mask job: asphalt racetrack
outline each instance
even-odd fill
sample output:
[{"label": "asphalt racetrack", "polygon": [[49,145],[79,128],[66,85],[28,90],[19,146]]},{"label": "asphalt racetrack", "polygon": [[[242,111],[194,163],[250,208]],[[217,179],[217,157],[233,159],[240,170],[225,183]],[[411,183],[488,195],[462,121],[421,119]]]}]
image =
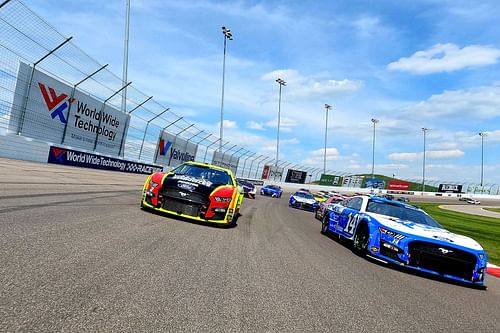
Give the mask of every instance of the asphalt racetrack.
[{"label": "asphalt racetrack", "polygon": [[500,332],[500,279],[488,276],[486,290],[417,275],[354,255],[348,246],[320,234],[320,224],[311,213],[288,208],[286,195],[280,199],[257,196],[256,200],[245,199],[237,228],[220,228],[183,221],[140,210],[139,203],[143,176],[56,166],[0,159],[0,332],[123,332],[184,331],[305,332],[331,331],[340,332]]}]

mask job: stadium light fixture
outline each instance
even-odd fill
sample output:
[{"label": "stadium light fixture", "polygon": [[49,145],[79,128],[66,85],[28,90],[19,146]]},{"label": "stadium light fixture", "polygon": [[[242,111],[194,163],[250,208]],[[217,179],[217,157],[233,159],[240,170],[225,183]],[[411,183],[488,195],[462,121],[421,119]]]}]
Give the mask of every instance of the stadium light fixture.
[{"label": "stadium light fixture", "polygon": [[233,36],[231,30],[223,25],[222,30],[224,36],[223,57],[222,83],[221,103],[220,124],[220,135],[219,152],[222,148],[223,136],[223,130],[224,110],[224,102],[225,80],[225,70],[226,56],[227,40],[233,40]]},{"label": "stadium light fixture", "polygon": [[279,151],[279,143],[280,123],[281,103],[282,86],[286,86],[286,82],[283,79],[279,78],[275,80],[279,85],[279,96],[278,111],[278,115],[277,134],[277,139],[276,156],[276,160],[275,164],[276,166],[278,165]]},{"label": "stadium light fixture", "polygon": [[324,153],[324,160],[323,173],[326,174],[326,163],[327,145],[327,137],[328,123],[328,119],[329,111],[332,107],[331,105],[327,104],[325,104],[326,113],[325,124],[325,134]]}]

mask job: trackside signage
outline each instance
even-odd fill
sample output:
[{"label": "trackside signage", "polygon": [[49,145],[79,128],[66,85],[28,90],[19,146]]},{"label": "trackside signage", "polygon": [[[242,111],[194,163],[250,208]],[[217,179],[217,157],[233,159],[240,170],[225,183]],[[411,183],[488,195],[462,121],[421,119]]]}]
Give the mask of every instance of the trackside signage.
[{"label": "trackside signage", "polygon": [[320,178],[320,185],[331,186],[340,186],[342,183],[342,177],[340,176],[326,174],[322,174]]},{"label": "trackside signage", "polygon": [[117,171],[144,174],[150,174],[159,171],[163,171],[162,166],[141,163],[90,153],[55,146],[51,146],[49,150],[48,163],[59,164],[71,166]]},{"label": "trackside signage", "polygon": [[445,193],[462,193],[462,191],[463,185],[459,184],[439,184],[438,192]]},{"label": "trackside signage", "polygon": [[399,191],[408,191],[409,189],[410,184],[409,182],[401,181],[397,181],[393,180],[388,182],[388,186],[387,188],[388,190]]},{"label": "trackside signage", "polygon": [[285,182],[290,183],[304,184],[307,176],[307,172],[303,171],[288,169],[286,177]]},{"label": "trackside signage", "polygon": [[239,163],[239,157],[231,156],[231,154],[227,154],[216,151],[215,151],[213,155],[212,164],[218,166],[229,169],[233,172],[234,175],[236,175],[237,168]]},{"label": "trackside signage", "polygon": [[35,69],[33,75],[25,110],[24,105],[26,101],[27,87],[32,67],[20,62],[13,104],[9,125],[9,131],[16,132],[21,128],[21,135],[55,143],[60,143],[74,147],[105,154],[118,155],[122,144],[122,139],[127,130],[127,120],[130,116],[98,100],[78,90],[74,92],[73,98],[71,98],[72,87],[50,76]]},{"label": "trackside signage", "polygon": [[188,142],[185,140],[163,130],[160,134],[158,141],[155,158],[155,162],[162,165],[175,167],[187,161],[194,161],[197,151],[198,145]]},{"label": "trackside signage", "polygon": [[285,168],[275,166],[273,165],[264,165],[261,179],[265,180],[274,181],[281,181],[283,175],[284,169]]}]

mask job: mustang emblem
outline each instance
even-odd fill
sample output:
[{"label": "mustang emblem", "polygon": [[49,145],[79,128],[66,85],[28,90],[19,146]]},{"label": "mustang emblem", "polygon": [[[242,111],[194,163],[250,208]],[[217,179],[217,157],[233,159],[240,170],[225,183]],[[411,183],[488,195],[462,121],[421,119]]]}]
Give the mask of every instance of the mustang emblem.
[{"label": "mustang emblem", "polygon": [[182,196],[180,197],[186,197],[188,194],[184,192],[180,192],[178,193]]},{"label": "mustang emblem", "polygon": [[441,247],[437,249],[439,250],[444,254],[453,253],[454,251],[448,249],[442,248]]}]

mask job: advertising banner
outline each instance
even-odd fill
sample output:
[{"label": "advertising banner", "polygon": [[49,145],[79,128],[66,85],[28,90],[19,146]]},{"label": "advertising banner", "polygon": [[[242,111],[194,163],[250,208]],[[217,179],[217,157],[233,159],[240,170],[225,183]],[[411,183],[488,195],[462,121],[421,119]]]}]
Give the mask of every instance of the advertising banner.
[{"label": "advertising banner", "polygon": [[261,178],[262,180],[266,180],[269,179],[270,165],[264,165],[262,174]]},{"label": "advertising banner", "polygon": [[218,166],[229,169],[233,172],[234,175],[236,175],[237,168],[239,163],[239,157],[233,156],[216,151],[215,151],[213,155],[212,164]]},{"label": "advertising banner", "polygon": [[304,184],[307,176],[307,172],[303,171],[288,169],[286,177],[285,182],[290,183]]},{"label": "advertising banner", "polygon": [[342,186],[343,187],[348,187],[361,188],[363,182],[364,176],[350,176],[346,177],[343,177]]},{"label": "advertising banner", "polygon": [[187,161],[194,161],[198,146],[197,144],[191,143],[166,131],[162,131],[159,136],[155,158],[155,163],[162,164],[160,165],[175,167]]},{"label": "advertising banner", "polygon": [[385,181],[381,179],[366,179],[365,186],[366,188],[383,189],[385,188]]},{"label": "advertising banner", "polygon": [[438,192],[445,193],[462,193],[462,189],[463,187],[462,185],[454,184],[439,184],[438,191]]},{"label": "advertising banner", "polygon": [[398,181],[393,180],[388,182],[388,186],[387,188],[388,190],[401,191],[407,191],[409,190],[410,182]]},{"label": "advertising banner", "polygon": [[261,179],[266,180],[279,182],[282,178],[284,170],[285,169],[281,167],[277,167],[273,165],[264,165]]},{"label": "advertising banner", "polygon": [[[9,131],[16,133],[20,131],[21,135],[49,142],[59,143],[91,151],[112,155],[123,154],[122,143],[123,136],[126,134],[129,115],[118,110],[78,90],[73,91],[73,87],[37,70],[26,64],[20,62],[13,104],[9,125]],[[32,83],[28,90],[29,76],[33,70]]]},{"label": "advertising banner", "polygon": [[108,170],[142,174],[150,174],[159,171],[163,171],[163,167],[157,165],[140,163],[117,158],[109,157],[91,153],[74,150],[55,146],[51,146],[50,148],[47,162],[49,163],[80,167]]},{"label": "advertising banner", "polygon": [[329,186],[340,186],[342,183],[342,177],[340,176],[324,174],[322,174],[320,178],[320,185]]}]

